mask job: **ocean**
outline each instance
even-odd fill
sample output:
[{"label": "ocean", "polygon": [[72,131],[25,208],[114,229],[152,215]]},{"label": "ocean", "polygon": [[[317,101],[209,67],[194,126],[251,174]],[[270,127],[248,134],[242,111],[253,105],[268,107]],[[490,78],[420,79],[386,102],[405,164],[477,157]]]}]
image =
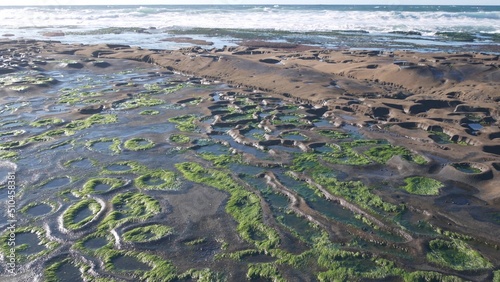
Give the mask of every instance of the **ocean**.
[{"label": "ocean", "polygon": [[64,33],[64,36],[55,36],[51,39],[71,43],[120,43],[149,48],[179,48],[187,44],[159,41],[172,36],[185,36],[212,41],[216,47],[220,45],[235,45],[239,40],[252,39],[260,39],[274,41],[285,41],[334,48],[351,48],[420,49],[433,51],[444,49],[470,49],[471,44],[480,50],[484,45],[489,50],[496,51],[500,46],[500,6],[469,6],[355,5],[218,5],[164,6],[152,5],[150,6],[96,6],[4,7],[0,8],[0,34],[12,38],[47,39],[47,32]]}]

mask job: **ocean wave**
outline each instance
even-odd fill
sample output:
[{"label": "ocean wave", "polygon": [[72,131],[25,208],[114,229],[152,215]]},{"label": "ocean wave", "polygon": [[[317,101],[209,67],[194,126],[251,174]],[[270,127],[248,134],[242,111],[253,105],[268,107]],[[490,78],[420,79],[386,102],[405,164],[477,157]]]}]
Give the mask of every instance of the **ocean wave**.
[{"label": "ocean wave", "polygon": [[479,7],[427,6],[320,6],[271,6],[259,5],[229,6],[131,6],[119,7],[115,6],[103,7],[46,7],[0,8],[0,20],[4,26],[14,28],[22,26],[56,26],[75,25],[87,28],[99,28],[113,26],[136,27],[147,27],[154,26],[159,28],[176,26],[218,28],[238,28],[257,29],[266,28],[295,31],[361,30],[372,32],[388,32],[396,30],[409,31],[416,31],[428,34],[443,31],[449,31],[458,32],[463,31],[480,33],[485,32],[495,32],[500,30],[500,7]]}]

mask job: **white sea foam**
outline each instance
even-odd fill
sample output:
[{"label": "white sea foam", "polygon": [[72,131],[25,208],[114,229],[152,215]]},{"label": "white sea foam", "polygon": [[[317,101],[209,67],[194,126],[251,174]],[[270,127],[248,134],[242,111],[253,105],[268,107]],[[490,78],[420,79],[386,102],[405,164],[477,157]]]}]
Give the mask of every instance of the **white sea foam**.
[{"label": "white sea foam", "polygon": [[395,9],[379,9],[363,10],[335,9],[330,7],[320,8],[309,8],[305,6],[287,7],[259,6],[221,8],[218,6],[188,7],[175,6],[171,7],[146,6],[142,7],[83,7],[79,8],[71,7],[42,8],[38,7],[24,8],[0,8],[0,20],[4,28],[37,27],[49,27],[74,26],[87,29],[115,26],[128,27],[186,27],[272,29],[297,31],[360,30],[365,30],[371,32],[387,32],[396,30],[409,31],[418,31],[429,34],[440,31],[473,32],[500,32],[500,11],[496,10],[488,11],[473,10],[469,11],[410,11]]}]

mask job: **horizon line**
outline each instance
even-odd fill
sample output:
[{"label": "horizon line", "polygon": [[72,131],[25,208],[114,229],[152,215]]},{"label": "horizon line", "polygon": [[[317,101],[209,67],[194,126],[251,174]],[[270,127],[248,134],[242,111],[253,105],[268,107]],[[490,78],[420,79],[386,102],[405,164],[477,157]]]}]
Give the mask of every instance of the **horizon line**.
[{"label": "horizon line", "polygon": [[197,3],[185,4],[170,4],[165,4],[62,4],[64,5],[56,4],[32,5],[25,5],[7,4],[9,5],[0,4],[0,7],[34,7],[57,6],[140,6],[205,6],[243,6],[247,5],[262,6],[453,6],[457,7],[466,6],[500,6],[500,5],[490,4],[462,4],[458,5],[444,4],[271,4],[254,4],[250,3],[244,4],[201,4]]}]

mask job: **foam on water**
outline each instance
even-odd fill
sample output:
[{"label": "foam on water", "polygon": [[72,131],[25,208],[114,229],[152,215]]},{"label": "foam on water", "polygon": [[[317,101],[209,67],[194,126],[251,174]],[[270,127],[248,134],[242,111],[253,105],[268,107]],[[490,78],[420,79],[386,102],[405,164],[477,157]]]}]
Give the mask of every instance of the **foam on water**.
[{"label": "foam on water", "polygon": [[386,32],[396,30],[416,31],[433,33],[441,31],[500,32],[500,6],[458,6],[354,6],[266,6],[236,5],[218,6],[207,6],[89,6],[23,7],[6,7],[0,9],[0,19],[4,28],[51,27],[88,29],[114,26],[129,27],[156,27],[160,28],[171,27],[245,28],[252,29],[268,28],[282,30],[308,31],[329,30],[365,30],[371,32]]}]

